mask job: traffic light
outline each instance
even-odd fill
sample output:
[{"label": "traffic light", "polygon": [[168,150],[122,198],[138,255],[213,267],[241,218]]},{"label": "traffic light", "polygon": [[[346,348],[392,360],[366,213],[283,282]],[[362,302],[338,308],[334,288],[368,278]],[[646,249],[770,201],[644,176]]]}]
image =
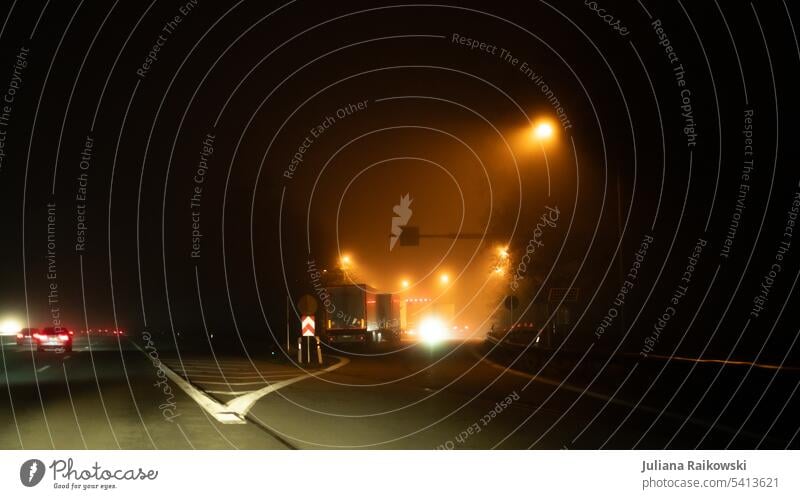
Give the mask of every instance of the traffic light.
[{"label": "traffic light", "polygon": [[399,237],[400,246],[419,246],[419,226],[401,226],[402,231]]}]

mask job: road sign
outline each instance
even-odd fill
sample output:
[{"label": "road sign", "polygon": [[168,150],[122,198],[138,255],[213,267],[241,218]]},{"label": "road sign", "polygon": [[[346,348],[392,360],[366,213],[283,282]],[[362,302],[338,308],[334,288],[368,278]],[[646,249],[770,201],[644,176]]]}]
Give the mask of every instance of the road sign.
[{"label": "road sign", "polygon": [[518,308],[519,304],[519,299],[514,295],[508,295],[504,300],[504,304],[507,309],[509,310],[513,310]]},{"label": "road sign", "polygon": [[307,315],[312,315],[316,312],[317,308],[317,302],[315,298],[311,295],[305,294],[298,300],[297,305],[300,314]]},{"label": "road sign", "polygon": [[304,315],[301,317],[302,331],[302,336],[307,336],[311,337],[315,336],[315,321],[313,315]]}]

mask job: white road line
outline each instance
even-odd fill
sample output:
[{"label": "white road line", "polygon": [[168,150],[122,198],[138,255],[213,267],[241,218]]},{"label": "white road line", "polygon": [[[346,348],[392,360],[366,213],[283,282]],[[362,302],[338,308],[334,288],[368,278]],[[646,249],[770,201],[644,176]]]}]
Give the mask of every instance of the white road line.
[{"label": "white road line", "polygon": [[272,381],[268,379],[250,382],[237,382],[215,381],[202,381],[191,378],[190,379],[191,382],[196,382],[197,384],[206,385],[244,386],[249,385],[261,385],[268,384]]},{"label": "white road line", "polygon": [[174,366],[170,366],[174,371],[190,375],[205,376],[203,373],[207,373],[211,375],[217,375],[224,374],[228,377],[249,377],[277,375],[296,375],[305,371],[299,369],[293,370],[267,371],[244,371],[232,372],[231,376],[227,376],[230,370],[224,369],[221,371],[217,369],[200,370],[190,369],[181,369]]},{"label": "white road line", "polygon": [[201,366],[192,366],[182,365],[177,362],[163,362],[174,367],[171,368],[178,370],[177,369],[189,371],[211,371],[218,372],[221,370],[227,372],[237,373],[242,372],[253,372],[258,370],[251,368],[246,369],[244,368],[233,368],[225,366],[214,366],[212,365],[203,367]]},{"label": "white road line", "polygon": [[267,369],[257,370],[252,369],[248,370],[239,370],[241,369],[234,370],[223,368],[224,369],[213,368],[203,369],[187,368],[183,368],[171,363],[167,363],[173,370],[187,372],[189,373],[198,372],[228,373],[229,372],[234,375],[241,375],[252,374],[256,375],[260,373],[296,374],[303,371],[302,369],[280,370],[271,370]]},{"label": "white road line", "polygon": [[181,367],[179,363],[173,362],[165,362],[170,365],[171,365],[174,370],[183,370],[193,372],[197,371],[200,372],[205,372],[209,371],[218,372],[221,370],[227,372],[242,373],[253,372],[257,372],[258,370],[250,368],[249,369],[239,368],[233,368],[222,366],[221,367],[215,366],[202,367],[196,366],[191,366]]},{"label": "white road line", "polygon": [[36,371],[40,373],[42,372],[50,367],[50,365],[45,365],[45,366],[38,368]]},{"label": "white road line", "polygon": [[[179,374],[183,374],[187,379],[194,380],[201,382],[205,380],[233,380],[241,382],[249,381],[260,382],[281,379],[291,377],[293,375],[279,375],[249,376],[235,377],[237,376],[207,375],[203,375],[187,374],[176,371]],[[299,371],[293,374],[298,376],[303,371]]]},{"label": "white road line", "polygon": [[233,396],[245,394],[250,393],[250,391],[224,391],[208,390],[205,392],[211,394],[224,395],[228,395]]},{"label": "white road line", "polygon": [[[203,409],[222,424],[246,424],[245,417],[252,406],[262,397],[267,394],[312,376],[313,374],[309,373],[276,383],[264,388],[240,396],[230,401],[226,404],[222,404],[216,401],[187,381],[166,365],[165,361],[161,361],[160,366],[167,377],[171,380],[199,405]],[[349,359],[338,357],[339,362],[325,369],[316,372],[318,373],[331,372],[349,363]],[[151,358],[138,344],[134,343],[135,347],[149,359]]]},{"label": "white road line", "polygon": [[[171,380],[199,405],[203,409],[218,421],[224,424],[245,424],[244,419],[237,414],[230,412],[227,408],[198,389],[188,382],[162,362],[158,364],[167,377]],[[151,358],[137,343],[133,344],[149,359]]]},{"label": "white road line", "polygon": [[[596,399],[608,402],[628,408],[634,407],[634,403],[617,398],[611,398],[604,394],[582,388],[578,386],[541,376],[536,376],[524,371],[519,370],[494,362],[487,357],[483,358],[473,350],[473,355],[488,365],[507,374],[510,374],[533,380],[538,383],[551,386],[587,397]],[[657,409],[642,405],[639,405],[640,409],[658,412]]]},{"label": "white road line", "polygon": [[227,407],[237,414],[244,416],[260,398],[272,392],[283,388],[297,382],[316,375],[333,371],[340,368],[349,363],[349,359],[342,357],[335,357],[340,360],[335,364],[325,369],[320,370],[313,373],[309,373],[276,383],[256,391],[237,397],[226,404]]},{"label": "white road line", "polygon": [[[178,359],[162,359],[162,362],[173,364],[180,364],[191,367],[202,367],[209,366],[207,367],[217,368],[217,364],[212,361],[197,361],[185,360],[181,361]],[[224,361],[220,361],[218,366],[225,366],[233,368],[253,368],[254,364],[247,362],[239,362],[233,363]]]},{"label": "white road line", "polygon": [[[486,358],[481,358],[480,354],[473,350],[472,352],[475,357],[487,364],[506,373],[534,380],[536,382],[552,386],[567,391],[573,392],[586,397],[600,400],[629,409],[635,409],[652,414],[662,414],[670,418],[681,421],[685,420],[687,416],[674,412],[666,411],[642,404],[635,404],[626,400],[618,398],[611,398],[604,394],[585,389],[578,386],[539,376],[538,377],[526,372],[517,370],[494,362]],[[688,418],[688,421],[694,424],[708,428],[712,426],[710,422],[695,418]],[[728,426],[717,425],[712,428],[730,433],[734,433],[733,429]]]}]

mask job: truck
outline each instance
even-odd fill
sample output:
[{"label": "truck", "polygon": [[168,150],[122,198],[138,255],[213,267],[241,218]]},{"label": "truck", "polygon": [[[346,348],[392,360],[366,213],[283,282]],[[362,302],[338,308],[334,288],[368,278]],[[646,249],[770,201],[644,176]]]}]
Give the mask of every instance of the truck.
[{"label": "truck", "polygon": [[392,294],[376,292],[373,288],[365,284],[330,285],[327,289],[330,299],[324,310],[325,319],[324,324],[324,338],[329,344],[348,343],[366,343],[399,341],[400,337],[399,304]]}]

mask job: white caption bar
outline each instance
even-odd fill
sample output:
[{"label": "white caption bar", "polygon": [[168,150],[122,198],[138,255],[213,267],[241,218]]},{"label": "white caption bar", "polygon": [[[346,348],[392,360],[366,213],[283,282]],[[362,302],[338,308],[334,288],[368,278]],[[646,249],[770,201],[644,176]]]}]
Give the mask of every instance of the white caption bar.
[{"label": "white caption bar", "polygon": [[769,498],[800,497],[799,456],[796,451],[663,451],[307,451],[30,451],[0,452],[0,497],[109,497],[184,497],[188,493],[201,493],[203,497],[234,496],[348,498],[481,497],[682,497],[723,498],[750,497]]}]

